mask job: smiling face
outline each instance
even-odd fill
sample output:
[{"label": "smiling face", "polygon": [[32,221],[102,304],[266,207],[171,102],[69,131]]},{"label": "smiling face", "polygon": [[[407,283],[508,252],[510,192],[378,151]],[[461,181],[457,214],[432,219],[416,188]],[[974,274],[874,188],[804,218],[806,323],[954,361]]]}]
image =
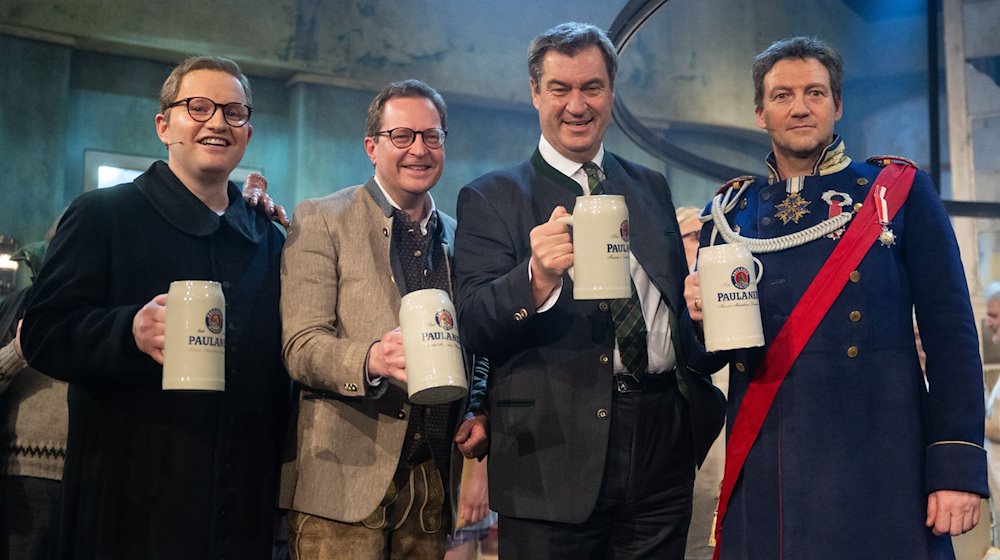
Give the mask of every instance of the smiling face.
[{"label": "smiling face", "polygon": [[[422,135],[416,135],[412,144],[405,148],[396,148],[387,135],[375,137],[369,136],[365,138],[366,151],[375,169],[375,174],[380,184],[399,206],[405,210],[420,208],[425,201],[425,195],[437,182],[443,173],[445,157],[444,146],[435,149],[427,148]],[[385,131],[404,126],[418,132],[433,128],[443,128],[439,114],[432,101],[424,97],[394,97],[385,102],[379,131]]]},{"label": "smiling face", "polygon": [[[242,159],[252,133],[252,126],[248,123],[241,127],[233,127],[226,122],[219,108],[208,122],[199,122],[191,118],[184,103],[167,109],[156,116],[156,127],[159,138],[168,148],[168,166],[181,181],[190,188],[196,185],[223,184]],[[247,103],[246,94],[238,79],[227,72],[201,69],[189,72],[182,79],[174,101],[192,97],[205,97],[219,104],[236,103]]]},{"label": "smiling face", "polygon": [[832,142],[835,122],[842,117],[842,105],[834,100],[831,88],[829,73],[824,65],[814,58],[801,59],[785,59],[775,63],[763,79],[763,98],[762,107],[756,110],[758,127],[766,130],[770,136],[775,157],[783,176],[792,176],[785,172],[791,170],[801,170],[812,165],[824,148]]},{"label": "smiling face", "polygon": [[554,51],[546,52],[542,64],[542,71],[538,83],[531,81],[533,106],[538,110],[540,124],[543,136],[558,152],[572,161],[583,163],[591,160],[597,153],[610,122],[614,95],[603,56],[598,46],[591,46],[581,50],[573,57]]}]

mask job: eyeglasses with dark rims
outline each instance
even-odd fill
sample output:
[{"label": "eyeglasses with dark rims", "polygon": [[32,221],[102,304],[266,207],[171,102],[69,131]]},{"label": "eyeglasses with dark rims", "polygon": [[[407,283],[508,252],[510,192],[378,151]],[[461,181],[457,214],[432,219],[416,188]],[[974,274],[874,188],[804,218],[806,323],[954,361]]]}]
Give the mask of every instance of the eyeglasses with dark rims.
[{"label": "eyeglasses with dark rims", "polygon": [[403,149],[407,148],[413,144],[417,135],[421,136],[425,146],[432,149],[438,149],[442,147],[445,142],[447,131],[441,128],[430,128],[420,131],[416,131],[406,127],[398,127],[388,130],[380,131],[375,135],[380,136],[388,136],[393,145],[398,148]]},{"label": "eyeglasses with dark rims", "polygon": [[213,118],[217,109],[222,109],[224,120],[233,127],[242,127],[249,121],[253,108],[242,103],[235,102],[223,104],[217,103],[210,99],[203,97],[189,97],[170,104],[166,108],[170,108],[182,105],[186,105],[187,112],[192,119],[199,122],[207,122]]}]

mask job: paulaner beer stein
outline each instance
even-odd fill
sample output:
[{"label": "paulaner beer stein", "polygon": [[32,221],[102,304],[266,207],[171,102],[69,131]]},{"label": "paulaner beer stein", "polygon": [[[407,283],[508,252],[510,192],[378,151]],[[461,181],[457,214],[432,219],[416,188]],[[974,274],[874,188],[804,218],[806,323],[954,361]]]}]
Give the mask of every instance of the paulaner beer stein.
[{"label": "paulaner beer stein", "polygon": [[225,300],[220,283],[212,281],[175,281],[170,284],[166,309],[166,316],[162,389],[167,390],[198,390],[225,391]]},{"label": "paulaner beer stein", "polygon": [[569,270],[573,285],[573,297],[577,300],[610,299],[629,298],[631,294],[631,280],[629,258],[629,216],[624,197],[620,195],[592,195],[577,197],[572,216],[562,217],[557,220],[573,227],[574,266]]},{"label": "paulaner beer stein", "polygon": [[763,273],[763,266],[743,243],[730,243],[699,248],[697,264],[700,287],[706,350],[715,351],[764,346],[764,340],[758,295],[758,280]]},{"label": "paulaner beer stein", "polygon": [[425,289],[412,292],[402,297],[399,315],[405,357],[409,400],[416,405],[432,405],[450,402],[464,397],[468,390],[465,363],[456,321],[454,305],[445,291],[437,289]]}]

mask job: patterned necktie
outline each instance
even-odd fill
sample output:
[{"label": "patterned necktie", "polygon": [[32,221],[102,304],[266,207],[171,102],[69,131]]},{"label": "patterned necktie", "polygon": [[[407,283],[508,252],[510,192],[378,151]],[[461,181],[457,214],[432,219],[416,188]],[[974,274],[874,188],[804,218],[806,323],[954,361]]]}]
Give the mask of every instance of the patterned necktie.
[{"label": "patterned necktie", "polygon": [[[647,332],[640,302],[633,282],[631,288],[631,297],[612,300],[610,306],[621,361],[625,369],[636,378],[640,378],[646,373],[648,365],[647,344]],[[588,179],[588,185],[591,195],[604,194],[600,168],[594,162],[588,162],[583,165],[583,169]]]}]

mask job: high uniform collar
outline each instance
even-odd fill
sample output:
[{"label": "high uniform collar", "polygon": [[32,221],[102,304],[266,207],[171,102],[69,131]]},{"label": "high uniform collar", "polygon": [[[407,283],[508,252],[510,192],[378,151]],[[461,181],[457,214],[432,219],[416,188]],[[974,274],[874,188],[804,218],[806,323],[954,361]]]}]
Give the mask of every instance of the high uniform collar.
[{"label": "high uniform collar", "polygon": [[[846,168],[851,163],[851,159],[846,155],[846,150],[844,140],[838,135],[834,135],[832,142],[823,150],[814,165],[810,175],[829,175],[840,171]],[[787,179],[780,176],[777,170],[777,166],[773,150],[765,160],[769,173],[768,184],[772,184]]]},{"label": "high uniform collar", "polygon": [[263,239],[270,225],[269,220],[259,215],[255,209],[246,204],[239,189],[232,182],[228,182],[227,193],[229,204],[222,217],[204,204],[198,197],[191,193],[163,161],[155,161],[147,171],[135,179],[134,183],[156,210],[177,229],[187,234],[201,237],[210,235],[216,232],[224,219],[233,230],[246,239],[255,243]]}]

